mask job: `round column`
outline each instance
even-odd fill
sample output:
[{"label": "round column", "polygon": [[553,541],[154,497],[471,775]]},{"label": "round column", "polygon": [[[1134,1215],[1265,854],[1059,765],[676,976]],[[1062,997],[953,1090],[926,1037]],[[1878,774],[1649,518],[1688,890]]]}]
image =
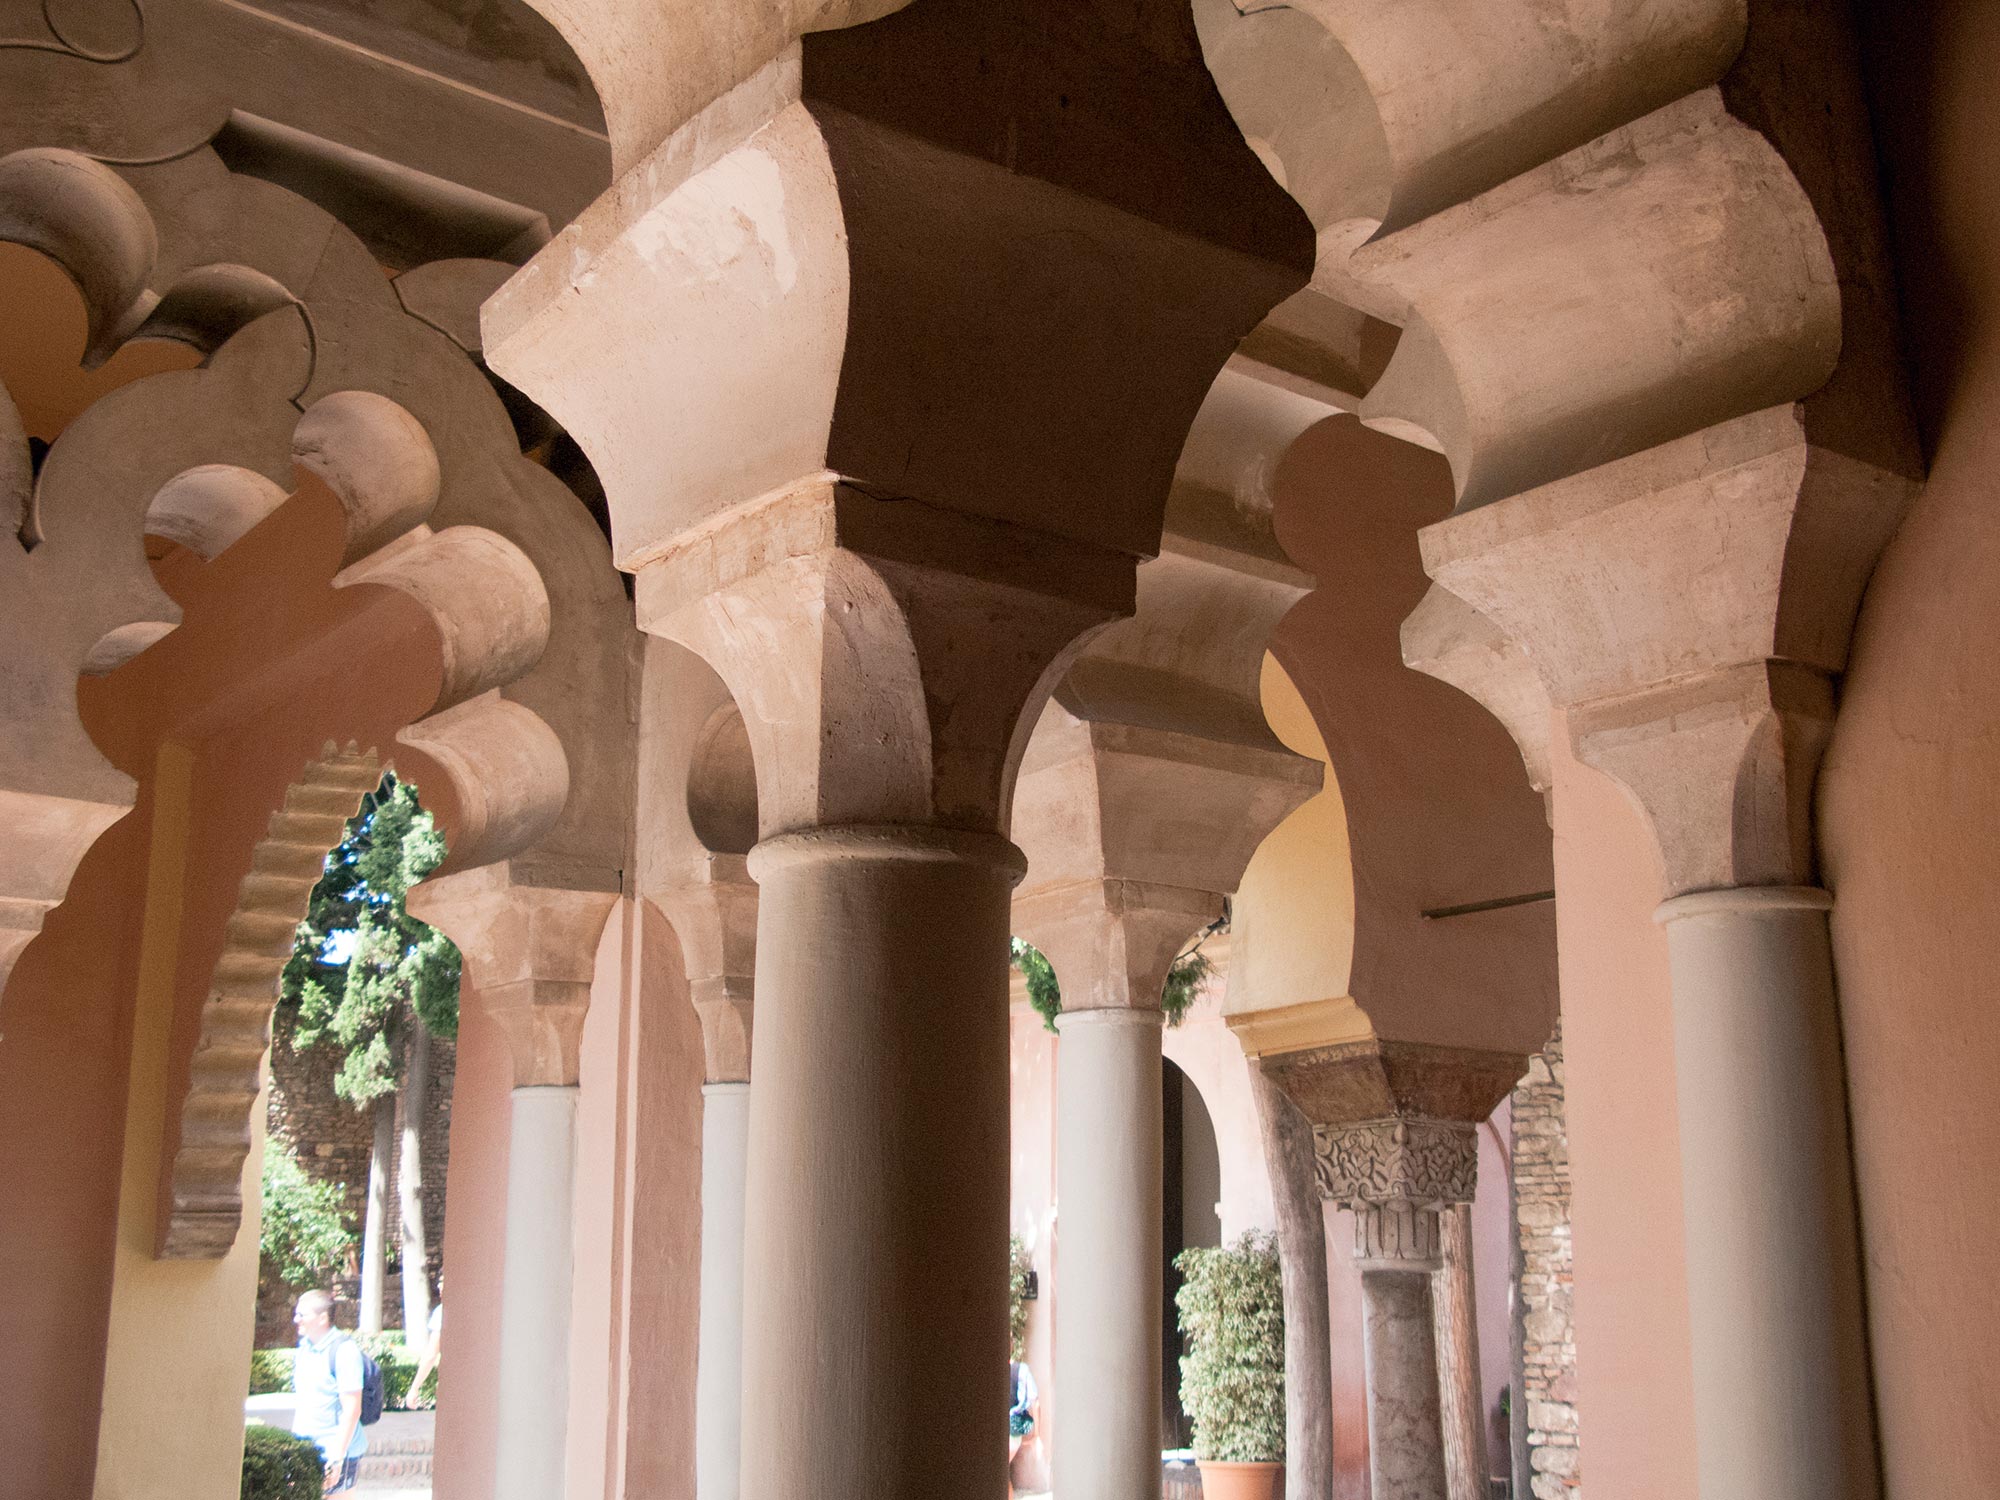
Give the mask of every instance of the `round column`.
[{"label": "round column", "polygon": [[912,827],[820,829],[766,840],[749,856],[760,887],[757,953],[756,1087],[751,1096],[746,1180],[742,1494],[748,1500],[935,1500],[1003,1495],[1005,1456],[1008,1149],[1007,947],[1011,889],[1025,868],[1018,850],[997,836]]},{"label": "round column", "polygon": [[744,1183],[748,1145],[750,1085],[745,1082],[720,1082],[703,1086],[700,1291],[696,1409],[696,1500],[734,1500],[738,1494],[742,1428]]},{"label": "round column", "polygon": [[1440,1265],[1438,1212],[1402,1202],[1356,1209],[1356,1260],[1362,1272],[1365,1371],[1368,1402],[1369,1455],[1372,1500],[1448,1500],[1431,1277]]},{"label": "round column", "polygon": [[1162,1387],[1162,1014],[1158,1009],[1067,1010],[1058,1017],[1057,1151],[1059,1290],[1055,1313],[1055,1404],[1062,1415],[1053,1450],[1054,1492],[1103,1500],[1157,1500],[1161,1493],[1160,1399]]},{"label": "round column", "polygon": [[1784,887],[1717,890],[1678,897],[1661,906],[1671,962],[1699,1477],[1703,1500],[1865,1500],[1878,1494],[1841,1051],[1826,915],[1832,899],[1821,889]]},{"label": "round column", "polygon": [[1441,1267],[1434,1280],[1433,1293],[1444,1464],[1450,1500],[1488,1500],[1490,1493],[1475,1302],[1471,1205],[1455,1203],[1439,1210]]},{"label": "round column", "polygon": [[564,1494],[573,1252],[572,1225],[575,1122],[578,1090],[574,1085],[516,1086],[511,1099],[497,1424],[496,1500],[544,1500]]}]

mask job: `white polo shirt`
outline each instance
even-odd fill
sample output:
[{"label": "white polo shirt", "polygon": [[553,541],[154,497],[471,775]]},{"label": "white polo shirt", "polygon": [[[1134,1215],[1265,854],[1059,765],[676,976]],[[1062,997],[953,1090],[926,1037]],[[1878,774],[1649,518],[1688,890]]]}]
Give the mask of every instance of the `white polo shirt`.
[{"label": "white polo shirt", "polygon": [[[327,1462],[335,1459],[329,1450],[341,1427],[341,1393],[361,1393],[364,1381],[361,1352],[351,1336],[337,1328],[329,1330],[318,1342],[301,1338],[295,1357],[294,1388],[297,1400],[292,1431],[318,1443]],[[343,1458],[358,1458],[367,1451],[367,1429],[358,1422]]]}]

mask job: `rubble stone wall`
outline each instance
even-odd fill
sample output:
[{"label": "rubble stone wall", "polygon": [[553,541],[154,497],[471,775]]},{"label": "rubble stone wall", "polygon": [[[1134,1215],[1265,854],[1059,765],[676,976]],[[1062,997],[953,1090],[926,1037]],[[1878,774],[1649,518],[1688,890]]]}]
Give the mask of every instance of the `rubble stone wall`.
[{"label": "rubble stone wall", "polygon": [[1545,1051],[1534,1059],[1512,1097],[1513,1146],[1512,1157],[1516,1229],[1520,1242],[1527,1444],[1534,1500],[1582,1500],[1581,1461],[1576,1386],[1576,1352],[1572,1322],[1573,1291],[1569,1164],[1565,1122],[1563,1041],[1559,1024]]}]

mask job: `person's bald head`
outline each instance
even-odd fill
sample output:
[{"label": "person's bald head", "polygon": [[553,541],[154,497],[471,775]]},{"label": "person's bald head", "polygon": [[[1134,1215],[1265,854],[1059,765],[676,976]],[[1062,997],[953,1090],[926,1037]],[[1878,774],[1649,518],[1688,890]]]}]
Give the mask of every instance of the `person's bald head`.
[{"label": "person's bald head", "polygon": [[295,1305],[294,1323],[300,1333],[310,1338],[324,1333],[331,1327],[332,1297],[327,1291],[315,1289],[306,1292],[299,1297]]}]

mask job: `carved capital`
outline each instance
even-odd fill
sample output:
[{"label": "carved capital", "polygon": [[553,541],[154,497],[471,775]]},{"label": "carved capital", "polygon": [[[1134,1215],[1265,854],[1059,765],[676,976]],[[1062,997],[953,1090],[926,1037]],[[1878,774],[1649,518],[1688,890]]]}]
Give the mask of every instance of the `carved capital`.
[{"label": "carved capital", "polygon": [[1399,1199],[1387,1203],[1355,1206],[1353,1215],[1355,1231],[1353,1258],[1362,1270],[1438,1271],[1443,1263],[1441,1214],[1438,1210]]},{"label": "carved capital", "polygon": [[1477,1171],[1477,1140],[1474,1126],[1463,1122],[1427,1119],[1391,1118],[1347,1126],[1314,1126],[1316,1175],[1323,1198],[1354,1210],[1401,1204],[1429,1208],[1473,1201]]}]

